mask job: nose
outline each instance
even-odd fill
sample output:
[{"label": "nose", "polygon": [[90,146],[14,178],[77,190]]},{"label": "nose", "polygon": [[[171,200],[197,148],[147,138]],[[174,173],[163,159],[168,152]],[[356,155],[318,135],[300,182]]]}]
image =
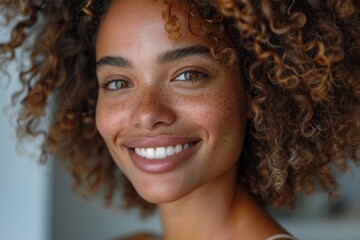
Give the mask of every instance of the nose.
[{"label": "nose", "polygon": [[142,128],[148,130],[153,130],[159,127],[171,125],[175,120],[175,114],[169,100],[161,89],[152,89],[148,88],[143,90],[138,98],[138,102],[135,106],[133,113],[132,120],[133,124],[138,128]]}]

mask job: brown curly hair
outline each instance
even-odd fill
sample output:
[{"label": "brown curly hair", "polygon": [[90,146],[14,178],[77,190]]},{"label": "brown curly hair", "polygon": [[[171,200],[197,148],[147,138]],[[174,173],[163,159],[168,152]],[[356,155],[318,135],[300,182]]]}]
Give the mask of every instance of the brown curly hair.
[{"label": "brown curly hair", "polygon": [[[334,168],[347,171],[349,161],[359,162],[360,132],[359,110],[360,88],[360,2],[348,0],[180,0],[161,0],[163,8],[164,27],[174,41],[182,37],[177,17],[171,12],[173,4],[181,4],[188,15],[191,33],[206,37],[210,44],[213,57],[217,60],[240,68],[249,100],[250,115],[243,152],[239,161],[239,181],[246,184],[253,194],[273,206],[292,206],[296,193],[310,193],[319,187],[329,192],[334,197],[337,189]],[[98,88],[96,78],[94,44],[96,33],[103,14],[111,4],[111,0],[62,0],[57,1],[39,0],[0,0],[0,12],[9,25],[13,22],[10,40],[0,44],[0,64],[5,74],[5,65],[18,57],[17,48],[21,47],[30,61],[29,66],[21,69],[18,76],[22,84],[22,89],[14,95],[14,102],[21,101],[23,107],[18,119],[19,129],[32,136],[44,135],[46,139],[43,146],[43,157],[50,153],[61,160],[74,178],[76,186],[81,186],[86,194],[94,193],[105,187],[105,199],[109,204],[116,189],[121,184],[125,207],[141,206],[144,212],[151,212],[154,206],[142,200],[114,163],[95,125],[95,112]],[[52,111],[51,126],[45,131],[40,129],[39,124],[46,111]],[[193,30],[191,23],[193,19],[200,20],[202,29]]]}]

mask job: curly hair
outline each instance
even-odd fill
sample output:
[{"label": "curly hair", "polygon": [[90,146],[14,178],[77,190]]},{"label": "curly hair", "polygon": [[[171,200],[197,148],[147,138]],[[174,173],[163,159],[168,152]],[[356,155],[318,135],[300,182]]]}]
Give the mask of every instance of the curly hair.
[{"label": "curly hair", "polygon": [[[360,89],[360,2],[349,0],[196,0],[162,0],[164,26],[173,42],[181,38],[181,29],[177,18],[172,12],[172,5],[177,4],[182,5],[188,16],[190,32],[207,38],[215,59],[239,68],[242,74],[239,78],[245,86],[249,100],[250,116],[248,122],[244,148],[238,164],[239,181],[246,185],[253,194],[265,202],[274,206],[293,206],[295,194],[312,192],[318,188],[328,191],[331,196],[336,196],[337,186],[334,170],[347,171],[350,160],[359,164],[360,132],[359,110]],[[30,60],[29,67],[21,69],[18,76],[23,88],[13,96],[14,103],[21,100],[22,111],[18,119],[19,129],[32,136],[44,135],[43,156],[51,153],[61,160],[74,178],[75,185],[83,188],[85,194],[95,193],[105,187],[105,200],[109,204],[116,189],[121,185],[125,207],[140,206],[144,213],[149,213],[155,206],[142,199],[116,166],[96,128],[95,113],[98,86],[96,81],[94,43],[97,30],[102,17],[112,0],[70,0],[48,1],[22,0],[18,1],[0,0],[0,11],[8,22],[15,21],[9,41],[0,44],[0,66],[13,61],[18,55],[16,49],[22,47]],[[49,130],[40,130],[39,122],[50,108],[54,110]],[[200,21],[200,29],[191,29],[193,19]]]}]

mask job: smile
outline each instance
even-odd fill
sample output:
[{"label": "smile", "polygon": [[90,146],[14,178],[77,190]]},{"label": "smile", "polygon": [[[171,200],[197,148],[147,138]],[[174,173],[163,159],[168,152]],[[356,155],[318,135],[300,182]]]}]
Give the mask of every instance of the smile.
[{"label": "smile", "polygon": [[201,145],[201,139],[194,137],[186,137],[170,135],[157,135],[158,136],[132,138],[123,143],[128,150],[131,162],[133,163],[136,168],[144,172],[152,174],[159,174],[171,171],[181,165],[185,163],[190,159],[192,159],[191,156],[196,154]]},{"label": "smile", "polygon": [[135,152],[137,155],[150,160],[155,159],[163,159],[178,153],[182,152],[182,151],[187,149],[195,143],[193,142],[189,142],[191,143],[179,144],[178,144],[174,146],[163,146],[159,147],[141,148],[138,147],[134,148]]}]

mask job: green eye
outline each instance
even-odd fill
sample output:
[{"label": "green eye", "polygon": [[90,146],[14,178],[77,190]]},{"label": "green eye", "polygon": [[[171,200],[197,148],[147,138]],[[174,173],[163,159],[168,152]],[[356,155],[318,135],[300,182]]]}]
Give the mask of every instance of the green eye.
[{"label": "green eye", "polygon": [[110,82],[109,82],[106,87],[109,90],[118,90],[122,89],[131,88],[135,86],[131,83],[127,81],[123,80],[114,80]]}]

